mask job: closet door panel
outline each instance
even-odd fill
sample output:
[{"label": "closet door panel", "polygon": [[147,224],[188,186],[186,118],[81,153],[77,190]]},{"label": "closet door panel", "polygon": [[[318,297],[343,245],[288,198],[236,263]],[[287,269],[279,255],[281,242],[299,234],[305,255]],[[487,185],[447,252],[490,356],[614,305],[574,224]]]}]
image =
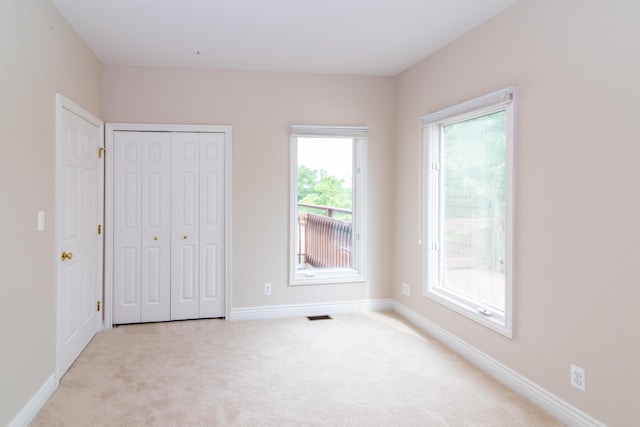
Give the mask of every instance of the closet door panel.
[{"label": "closet door panel", "polygon": [[172,157],[172,182],[171,257],[171,320],[199,318],[199,237],[200,203],[199,156],[199,133],[173,133],[171,137]]},{"label": "closet door panel", "polygon": [[225,192],[224,179],[225,143],[224,134],[216,133],[202,133],[200,137],[200,225],[199,231],[200,249],[200,290],[199,311],[200,317],[225,317],[224,276],[224,249],[225,239],[224,208]]},{"label": "closet door panel", "polygon": [[170,262],[171,256],[170,252],[171,183],[170,179],[171,157],[170,134],[165,132],[144,132],[142,136],[142,187],[141,191],[142,201],[141,207],[142,215],[141,249],[142,253],[141,284],[141,322],[170,320]]},{"label": "closet door panel", "polygon": [[141,149],[141,134],[136,132],[114,132],[114,260],[113,316],[115,324],[140,322],[141,292],[141,222],[142,218],[141,209],[141,166],[142,162]]},{"label": "closet door panel", "polygon": [[[186,305],[186,304],[190,305],[195,302],[197,298],[196,277],[196,262],[197,262],[195,254],[197,249],[195,245],[191,244],[182,244],[179,248],[179,256],[178,263],[180,274],[177,290],[178,292],[179,304]],[[191,311],[184,310],[184,313],[191,313]],[[197,317],[197,313],[193,314],[192,315]],[[185,316],[189,316],[189,314],[185,314]]]}]

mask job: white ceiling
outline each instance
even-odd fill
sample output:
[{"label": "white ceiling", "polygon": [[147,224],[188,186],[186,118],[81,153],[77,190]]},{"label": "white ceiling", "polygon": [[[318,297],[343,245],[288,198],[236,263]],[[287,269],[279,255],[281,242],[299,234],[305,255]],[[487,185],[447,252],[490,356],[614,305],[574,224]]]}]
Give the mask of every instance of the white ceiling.
[{"label": "white ceiling", "polygon": [[104,64],[217,68],[226,69],[329,73],[392,76],[409,67],[517,1],[513,0],[52,0],[52,2]]}]

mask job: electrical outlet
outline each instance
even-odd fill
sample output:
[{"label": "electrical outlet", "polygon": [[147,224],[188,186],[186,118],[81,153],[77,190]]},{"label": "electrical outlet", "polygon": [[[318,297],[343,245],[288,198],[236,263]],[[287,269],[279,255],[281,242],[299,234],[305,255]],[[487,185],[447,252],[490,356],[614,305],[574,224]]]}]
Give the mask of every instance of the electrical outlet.
[{"label": "electrical outlet", "polygon": [[44,211],[40,211],[38,212],[37,221],[37,231],[43,231],[45,228],[45,213]]},{"label": "electrical outlet", "polygon": [[403,295],[408,296],[410,296],[410,288],[409,284],[405,283],[402,283],[402,291]]},{"label": "electrical outlet", "polygon": [[572,364],[570,366],[570,377],[571,385],[576,388],[584,392],[586,389],[586,378],[584,369]]},{"label": "electrical outlet", "polygon": [[271,283],[265,283],[264,287],[264,291],[265,295],[271,295]]}]

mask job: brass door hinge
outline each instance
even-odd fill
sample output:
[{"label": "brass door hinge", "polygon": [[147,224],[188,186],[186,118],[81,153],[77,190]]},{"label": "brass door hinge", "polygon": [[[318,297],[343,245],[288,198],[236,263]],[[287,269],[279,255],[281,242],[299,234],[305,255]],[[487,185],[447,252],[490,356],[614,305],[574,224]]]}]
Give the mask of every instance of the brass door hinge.
[{"label": "brass door hinge", "polygon": [[103,147],[99,147],[98,150],[98,158],[102,158],[102,155],[105,150]]},{"label": "brass door hinge", "polygon": [[101,227],[100,223],[97,227],[97,231],[98,235],[101,235]]},{"label": "brass door hinge", "polygon": [[100,301],[97,301],[97,310],[99,313],[100,309]]}]

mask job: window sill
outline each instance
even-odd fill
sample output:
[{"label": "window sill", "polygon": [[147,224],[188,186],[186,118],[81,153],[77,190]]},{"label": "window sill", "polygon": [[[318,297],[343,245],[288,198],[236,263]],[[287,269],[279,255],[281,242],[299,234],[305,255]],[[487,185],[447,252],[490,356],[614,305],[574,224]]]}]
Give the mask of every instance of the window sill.
[{"label": "window sill", "polygon": [[325,285],[351,283],[361,283],[365,282],[365,277],[354,270],[352,271],[330,272],[315,273],[317,274],[312,277],[307,276],[303,273],[298,273],[290,282],[290,286],[311,285]]},{"label": "window sill", "polygon": [[501,334],[511,339],[512,337],[512,326],[510,321],[503,313],[496,313],[489,315],[481,313],[481,307],[471,301],[467,302],[460,298],[453,297],[449,292],[436,288],[425,289],[424,296],[440,304]]}]

